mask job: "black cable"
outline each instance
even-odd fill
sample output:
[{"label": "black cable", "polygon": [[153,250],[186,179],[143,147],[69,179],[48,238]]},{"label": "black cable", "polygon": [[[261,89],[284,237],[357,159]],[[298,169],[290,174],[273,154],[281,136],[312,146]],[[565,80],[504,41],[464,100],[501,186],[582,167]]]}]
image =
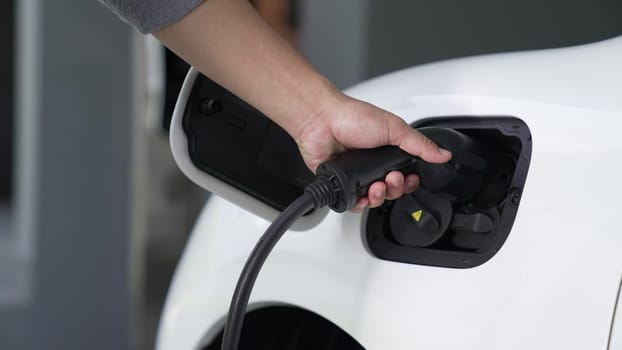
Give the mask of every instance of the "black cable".
[{"label": "black cable", "polygon": [[221,350],[237,350],[239,342],[244,317],[252,289],[258,274],[263,264],[275,245],[289,227],[300,217],[315,206],[314,194],[309,191],[305,191],[303,195],[298,198],[284,210],[268,228],[257,243],[246,262],[237,283],[231,302],[222,340]]}]

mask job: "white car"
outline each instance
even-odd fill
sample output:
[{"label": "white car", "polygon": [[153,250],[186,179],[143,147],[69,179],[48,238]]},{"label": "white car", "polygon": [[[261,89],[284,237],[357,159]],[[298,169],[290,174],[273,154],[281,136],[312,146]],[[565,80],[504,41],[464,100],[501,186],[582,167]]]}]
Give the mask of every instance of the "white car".
[{"label": "white car", "polygon": [[[420,191],[361,214],[317,210],[299,220],[277,245],[259,275],[251,297],[240,349],[463,349],[622,349],[622,306],[618,307],[622,277],[622,176],[622,36],[614,39],[577,47],[464,58],[403,70],[364,82],[347,90],[348,94],[391,111],[417,127],[436,126],[456,129],[482,142],[501,156],[487,180],[486,193],[467,203],[441,202]],[[257,111],[191,69],[180,95],[171,126],[171,146],[178,165],[190,179],[216,194],[206,204],[178,266],[161,321],[157,342],[158,350],[217,349],[235,283],[252,248],[272,220],[293,200],[312,177],[301,161],[292,140]],[[422,213],[431,215],[426,225],[420,224]]]}]

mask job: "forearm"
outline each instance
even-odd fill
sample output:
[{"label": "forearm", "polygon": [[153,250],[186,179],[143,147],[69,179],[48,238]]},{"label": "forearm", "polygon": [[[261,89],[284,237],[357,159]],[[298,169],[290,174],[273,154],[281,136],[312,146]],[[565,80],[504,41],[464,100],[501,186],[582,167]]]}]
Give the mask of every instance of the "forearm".
[{"label": "forearm", "polygon": [[294,137],[298,137],[308,124],[320,119],[327,104],[335,103],[340,97],[340,92],[327,80],[323,77],[295,50],[282,38],[267,25],[246,0],[207,0],[194,11],[176,23],[153,34],[168,47],[201,71],[267,115]]}]

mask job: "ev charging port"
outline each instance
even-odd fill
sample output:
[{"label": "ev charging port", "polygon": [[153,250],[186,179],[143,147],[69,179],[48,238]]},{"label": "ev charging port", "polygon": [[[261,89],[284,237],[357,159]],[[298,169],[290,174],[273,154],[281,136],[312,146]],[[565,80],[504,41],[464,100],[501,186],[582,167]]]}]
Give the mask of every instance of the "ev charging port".
[{"label": "ev charging port", "polygon": [[[455,116],[424,119],[412,125],[443,146],[454,152],[453,168],[447,166],[421,168],[419,174],[425,184],[413,194],[368,211],[364,229],[364,240],[370,252],[381,259],[427,265],[466,268],[480,265],[492,257],[501,247],[509,234],[517,212],[529,165],[531,153],[531,136],[527,125],[520,119],[506,116],[492,117]],[[191,90],[182,120],[183,131],[187,139],[188,155],[196,168],[268,206],[281,211],[302,194],[305,188],[315,177],[305,165],[292,138],[260,112],[203,75],[198,75]],[[485,171],[481,172],[480,162],[469,154],[481,155],[485,161]],[[454,136],[448,128],[467,136],[468,141]],[[432,129],[444,129],[445,138],[433,134]],[[453,145],[442,145],[437,140],[449,140]]]},{"label": "ev charging port", "polygon": [[445,193],[430,191],[420,188],[412,193],[368,212],[364,238],[370,251],[376,256],[383,259],[416,264],[461,268],[474,267],[487,261],[500,249],[509,234],[520,203],[520,196],[525,183],[531,152],[531,137],[528,127],[521,119],[511,117],[443,117],[422,120],[412,126],[421,130],[427,127],[451,128],[472,138],[485,147],[490,155],[487,169],[481,178],[482,183],[473,194],[468,196],[468,200],[459,200]]}]

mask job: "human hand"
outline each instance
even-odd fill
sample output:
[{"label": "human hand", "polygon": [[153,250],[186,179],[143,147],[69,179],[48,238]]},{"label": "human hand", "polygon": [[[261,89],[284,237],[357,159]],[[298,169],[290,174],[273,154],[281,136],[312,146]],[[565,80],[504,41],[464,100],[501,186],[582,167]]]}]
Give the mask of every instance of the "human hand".
[{"label": "human hand", "polygon": [[[337,100],[326,104],[321,112],[316,118],[311,118],[300,129],[298,134],[295,138],[306,165],[314,172],[321,163],[349,149],[366,148],[373,148],[385,145],[392,145],[397,146],[409,153],[418,156],[429,163],[443,163],[451,160],[451,153],[440,148],[429,139],[411,127],[400,118],[391,113],[367,103],[342,95]],[[407,193],[413,192],[419,184],[419,177],[415,174],[404,175],[398,171],[393,171],[388,173],[383,181],[376,182],[369,187],[367,196],[360,199],[352,211],[360,212],[366,207],[374,208],[382,205],[385,199],[396,199]]]}]

